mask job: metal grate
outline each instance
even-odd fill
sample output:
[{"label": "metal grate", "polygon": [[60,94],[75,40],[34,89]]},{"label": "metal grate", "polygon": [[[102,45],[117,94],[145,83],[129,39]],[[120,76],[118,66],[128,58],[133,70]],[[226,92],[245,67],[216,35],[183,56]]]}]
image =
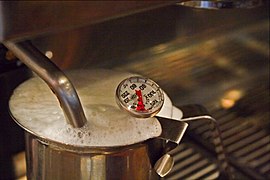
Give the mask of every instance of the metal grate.
[{"label": "metal grate", "polygon": [[[226,112],[221,110],[213,114],[219,119],[220,128],[222,132],[223,143],[228,154],[230,162],[238,168],[255,178],[264,179],[270,178],[270,137],[269,133],[265,130],[258,127],[251,123],[246,123],[246,118],[237,117],[235,113]],[[195,122],[190,124],[190,130],[194,137],[205,143],[210,143],[211,133],[208,124],[204,124],[197,122]]]},{"label": "metal grate", "polygon": [[165,179],[188,179],[192,180],[197,179],[215,179],[220,176],[218,175],[220,174],[218,169],[217,164],[206,158],[205,159],[205,155],[198,151],[188,143],[182,143],[172,155],[174,156],[175,164],[172,170]]}]

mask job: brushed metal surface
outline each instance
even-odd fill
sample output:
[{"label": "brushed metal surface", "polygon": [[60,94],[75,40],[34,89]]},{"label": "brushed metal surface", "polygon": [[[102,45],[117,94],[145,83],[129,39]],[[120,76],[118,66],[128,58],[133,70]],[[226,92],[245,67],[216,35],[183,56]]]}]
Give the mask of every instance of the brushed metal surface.
[{"label": "brushed metal surface", "polygon": [[54,32],[64,31],[62,30],[72,29],[99,22],[147,10],[172,4],[177,1],[0,1],[0,41],[8,40],[29,39],[27,38]]},{"label": "brushed metal surface", "polygon": [[72,180],[77,179],[106,180],[104,179],[133,179],[137,180],[144,179],[159,179],[151,163],[152,161],[156,161],[156,159],[162,152],[162,141],[151,140],[146,142],[133,145],[114,148],[100,148],[96,149],[87,148],[71,147],[58,143],[53,143],[49,141],[45,141],[26,132],[27,179],[31,180],[38,179],[49,180],[53,179],[57,180],[68,179]]}]

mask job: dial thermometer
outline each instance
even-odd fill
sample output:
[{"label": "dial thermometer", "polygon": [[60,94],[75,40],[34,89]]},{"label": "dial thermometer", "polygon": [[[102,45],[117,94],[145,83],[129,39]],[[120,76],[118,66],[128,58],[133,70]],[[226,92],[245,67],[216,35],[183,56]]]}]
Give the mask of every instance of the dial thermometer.
[{"label": "dial thermometer", "polygon": [[116,92],[116,100],[118,105],[132,115],[136,117],[143,118],[152,117],[156,115],[161,109],[163,105],[164,101],[164,95],[162,89],[152,80],[147,78],[136,76],[135,77],[131,77],[123,80],[118,86]]}]

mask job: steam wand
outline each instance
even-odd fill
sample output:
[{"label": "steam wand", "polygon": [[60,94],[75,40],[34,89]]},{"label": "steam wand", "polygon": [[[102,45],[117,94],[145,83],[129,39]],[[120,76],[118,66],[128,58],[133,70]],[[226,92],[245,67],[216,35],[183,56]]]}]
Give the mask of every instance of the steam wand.
[{"label": "steam wand", "polygon": [[67,123],[69,123],[72,127],[77,128],[84,126],[86,122],[86,118],[76,91],[70,80],[67,77],[56,65],[34,46],[30,41],[16,42],[7,41],[3,43],[8,49],[12,51],[17,58],[18,58],[33,71],[47,83],[47,84],[56,95],[64,112],[66,119]]}]

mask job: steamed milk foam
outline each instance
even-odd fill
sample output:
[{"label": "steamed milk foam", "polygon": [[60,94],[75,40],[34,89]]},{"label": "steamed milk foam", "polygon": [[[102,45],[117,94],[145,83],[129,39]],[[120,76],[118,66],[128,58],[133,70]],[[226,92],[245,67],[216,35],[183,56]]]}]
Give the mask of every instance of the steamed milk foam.
[{"label": "steamed milk foam", "polygon": [[154,118],[141,119],[132,117],[124,111],[119,109],[115,102],[115,91],[119,83],[126,78],[132,76],[132,74],[115,72],[106,70],[76,70],[78,71],[66,72],[67,75],[73,83],[76,89],[80,99],[88,121],[84,127],[80,128],[72,128],[65,120],[62,110],[56,97],[45,83],[40,78],[36,77],[29,80],[20,85],[14,92],[10,100],[10,109],[13,116],[20,125],[31,132],[41,137],[67,144],[78,146],[118,146],[127,145],[143,141],[161,135],[161,127],[158,121]]}]

